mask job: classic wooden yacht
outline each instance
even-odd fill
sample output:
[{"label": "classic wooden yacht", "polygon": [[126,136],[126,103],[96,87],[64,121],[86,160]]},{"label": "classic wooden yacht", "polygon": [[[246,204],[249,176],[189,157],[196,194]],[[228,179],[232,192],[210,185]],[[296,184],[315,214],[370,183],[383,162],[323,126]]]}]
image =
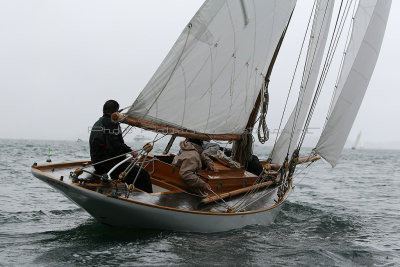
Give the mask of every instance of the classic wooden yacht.
[{"label": "classic wooden yacht", "polygon": [[[295,11],[296,0],[207,0],[187,25],[156,72],[128,110],[113,115],[114,121],[172,137],[162,156],[149,154],[154,142],[145,145],[136,158],[128,157],[123,160],[144,168],[150,173],[155,193],[148,194],[124,183],[124,176],[95,175],[91,161],[85,161],[31,166],[33,175],[58,190],[101,222],[105,224],[143,229],[164,229],[197,232],[219,232],[255,224],[264,225],[271,224],[291,192],[293,180],[298,165],[306,162],[310,164],[321,157],[334,167],[337,163],[367,88],[379,55],[392,0],[342,0],[339,8],[334,9],[334,0],[314,0],[303,42],[291,43],[290,47],[300,47],[300,51],[293,76],[289,73],[285,80],[292,80],[286,99],[286,104],[272,113],[281,115],[279,128],[268,159],[262,162],[264,169],[260,175],[255,175],[245,170],[246,161],[252,156],[253,130],[257,129],[258,140],[263,144],[269,140],[267,117],[270,95],[268,90],[281,90],[285,88],[269,88],[273,69]],[[198,171],[198,175],[212,187],[209,192],[194,191],[186,186],[180,178],[178,169],[171,164],[174,156],[168,152],[176,136],[205,140],[232,141],[234,154],[229,158],[217,153],[213,158],[217,172]],[[304,158],[298,157],[322,90],[327,87],[332,90],[331,102],[329,106],[321,135],[311,154]],[[343,55],[335,84],[325,85],[326,78],[338,47],[343,47]],[[300,77],[297,101],[286,123],[282,124],[291,92],[296,74]],[[335,26],[331,28],[331,21],[336,21]],[[308,12],[301,10],[299,14],[304,15]],[[305,65],[298,69],[300,62]]]}]

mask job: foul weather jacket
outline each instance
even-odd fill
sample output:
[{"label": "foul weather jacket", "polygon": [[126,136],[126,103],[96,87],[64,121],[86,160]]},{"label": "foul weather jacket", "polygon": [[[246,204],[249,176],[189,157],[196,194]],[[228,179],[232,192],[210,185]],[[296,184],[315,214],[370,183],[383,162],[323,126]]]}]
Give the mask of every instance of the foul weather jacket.
[{"label": "foul weather jacket", "polygon": [[[111,121],[111,115],[105,114],[94,124],[91,130],[89,141],[90,147],[90,153],[92,162],[95,163],[130,152],[132,149],[124,143],[121,130],[119,124]],[[118,159],[115,161],[108,164],[111,166],[122,159]]]},{"label": "foul weather jacket", "polygon": [[188,185],[192,187],[198,188],[202,188],[205,183],[196,173],[196,171],[202,169],[203,164],[208,167],[213,166],[213,161],[208,157],[206,153],[203,153],[203,149],[199,145],[186,141],[182,141],[180,144],[181,154],[176,156],[175,157],[172,164],[180,168],[179,173],[183,181]]}]

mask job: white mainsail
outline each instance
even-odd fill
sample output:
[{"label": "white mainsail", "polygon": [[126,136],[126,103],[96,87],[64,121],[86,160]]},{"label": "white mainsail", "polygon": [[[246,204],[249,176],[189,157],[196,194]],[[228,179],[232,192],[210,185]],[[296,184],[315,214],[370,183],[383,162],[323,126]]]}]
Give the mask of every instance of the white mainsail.
[{"label": "white mainsail", "polygon": [[324,52],[331,21],[334,4],[334,0],[318,0],[316,6],[308,51],[304,70],[299,99],[274,147],[272,155],[272,162],[280,164],[283,162],[288,152],[290,156],[295,148],[307,115],[317,80]]},{"label": "white mainsail", "polygon": [[333,168],[336,165],[354,121],[364,96],[377,61],[383,39],[391,4],[391,0],[360,0],[359,5],[354,20],[352,35],[347,49],[345,58],[333,102],[326,125],[318,142],[315,151],[331,164]]},{"label": "white mainsail", "polygon": [[295,0],[207,0],[184,30],[163,62],[136,100],[128,112],[129,116],[150,121],[156,123],[190,130],[202,133],[215,134],[242,134],[246,126],[263,83],[266,70],[271,60],[278,43],[289,21],[296,2]]}]

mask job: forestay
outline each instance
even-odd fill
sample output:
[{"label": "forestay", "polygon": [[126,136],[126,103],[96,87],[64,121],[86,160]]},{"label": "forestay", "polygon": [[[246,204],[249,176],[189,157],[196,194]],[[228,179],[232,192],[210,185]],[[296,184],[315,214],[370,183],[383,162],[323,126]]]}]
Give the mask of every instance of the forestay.
[{"label": "forestay", "polygon": [[156,123],[209,134],[243,133],[263,82],[266,71],[280,38],[287,25],[296,2],[295,0],[208,0],[203,5],[184,30],[163,62],[149,82],[140,94],[128,112],[129,116],[150,121]]},{"label": "forestay", "polygon": [[334,4],[334,0],[318,0],[316,3],[316,8],[310,38],[306,60],[301,84],[301,88],[297,103],[288,120],[277,142],[274,147],[272,155],[272,162],[281,164],[284,160],[288,152],[290,155],[294,150],[306,118],[310,105],[320,68],[324,52],[330,26]]},{"label": "forestay", "polygon": [[359,5],[354,20],[352,35],[347,50],[342,70],[338,81],[337,88],[327,122],[315,150],[320,155],[334,167],[336,165],[358,111],[367,88],[378,58],[386,26],[391,4],[391,0],[360,0]]}]

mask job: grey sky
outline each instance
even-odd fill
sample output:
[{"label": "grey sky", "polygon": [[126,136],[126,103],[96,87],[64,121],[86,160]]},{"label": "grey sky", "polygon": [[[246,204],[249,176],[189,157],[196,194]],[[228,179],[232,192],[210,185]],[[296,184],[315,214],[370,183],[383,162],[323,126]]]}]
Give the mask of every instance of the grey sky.
[{"label": "grey sky", "polygon": [[[66,0],[62,1],[50,0],[0,0],[0,103],[1,119],[0,138],[69,139],[88,138],[88,129],[101,114],[102,105],[106,99],[116,99],[123,107],[131,104],[157,68],[186,24],[202,4],[203,0],[150,0],[142,1]],[[362,141],[367,146],[386,146],[400,148],[400,127],[396,118],[400,113],[397,65],[400,60],[400,37],[398,36],[400,1],[393,1],[386,33],[379,60],[363,103],[349,138],[353,141],[360,130],[362,133]],[[282,58],[277,64],[272,77],[271,92],[271,107],[280,108],[288,90],[288,81],[291,77],[287,70],[292,70],[296,61],[295,54],[299,49],[298,38],[308,16],[311,1],[299,0],[295,16],[291,25],[293,37],[289,37],[281,52]],[[277,127],[279,114],[269,113],[272,128]],[[321,127],[322,110],[310,126]],[[322,101],[321,111],[327,103]]]}]

